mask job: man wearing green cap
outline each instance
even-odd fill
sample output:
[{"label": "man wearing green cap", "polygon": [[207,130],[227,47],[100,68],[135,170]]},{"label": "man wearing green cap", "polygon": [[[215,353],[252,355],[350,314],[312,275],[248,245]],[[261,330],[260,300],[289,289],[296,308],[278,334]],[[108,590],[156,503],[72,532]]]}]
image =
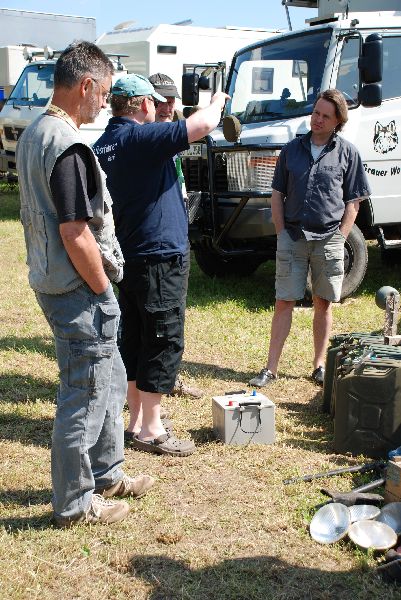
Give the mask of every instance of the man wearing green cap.
[{"label": "man wearing green cap", "polygon": [[188,221],[180,183],[173,159],[176,154],[188,148],[190,143],[202,138],[216,127],[228,96],[220,92],[214,95],[210,105],[194,114],[189,119],[155,124],[155,104],[167,100],[155,91],[151,83],[141,75],[131,74],[122,77],[113,85],[111,103],[113,113],[105,132],[95,144],[94,149],[107,176],[107,185],[113,199],[113,211],[117,234],[126,263],[124,277],[119,285],[122,320],[121,352],[127,372],[130,415],[129,431],[133,432],[132,447],[149,452],[179,456],[188,456],[196,449],[192,441],[178,439],[165,429],[160,418],[160,395],[171,393],[184,349],[184,318],[189,266]]}]

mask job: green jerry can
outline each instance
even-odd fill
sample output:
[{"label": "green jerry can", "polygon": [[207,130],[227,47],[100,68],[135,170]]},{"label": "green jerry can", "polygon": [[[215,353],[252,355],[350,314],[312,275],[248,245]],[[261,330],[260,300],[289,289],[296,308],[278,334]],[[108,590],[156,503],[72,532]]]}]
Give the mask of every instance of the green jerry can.
[{"label": "green jerry can", "polygon": [[334,429],[334,450],[339,453],[363,454],[373,458],[383,458],[387,456],[388,451],[401,445],[401,351],[397,354],[393,349],[389,353],[390,357],[384,352],[385,356],[381,357],[374,354],[364,358],[349,371],[344,368],[345,376],[337,376],[336,387]]},{"label": "green jerry can", "polygon": [[341,357],[345,357],[351,348],[360,345],[366,346],[370,343],[380,343],[380,339],[384,337],[377,334],[362,332],[350,333],[337,334],[330,339],[330,345],[327,351],[326,357],[324,382],[322,400],[322,411],[334,415],[332,398],[333,394],[333,386],[336,375],[336,371]]}]

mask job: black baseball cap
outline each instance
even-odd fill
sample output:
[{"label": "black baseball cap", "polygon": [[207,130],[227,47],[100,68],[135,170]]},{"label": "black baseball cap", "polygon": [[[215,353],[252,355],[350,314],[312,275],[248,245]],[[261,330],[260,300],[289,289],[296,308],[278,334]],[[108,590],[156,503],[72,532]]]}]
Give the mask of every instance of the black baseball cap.
[{"label": "black baseball cap", "polygon": [[181,98],[179,94],[176,86],[173,80],[168,76],[161,73],[157,73],[152,75],[148,78],[150,82],[153,86],[156,92],[160,94],[165,97],[172,97]]}]

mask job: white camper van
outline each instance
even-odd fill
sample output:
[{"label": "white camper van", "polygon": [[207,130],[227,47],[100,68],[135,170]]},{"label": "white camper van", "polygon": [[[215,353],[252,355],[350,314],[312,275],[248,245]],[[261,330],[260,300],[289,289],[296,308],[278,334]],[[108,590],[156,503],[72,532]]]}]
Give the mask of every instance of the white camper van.
[{"label": "white camper van", "polygon": [[[125,53],[124,63],[128,71],[147,76],[151,75],[157,72],[165,73],[175,81],[180,92],[181,77],[183,73],[194,72],[200,74],[205,67],[200,66],[206,63],[224,62],[228,68],[234,54],[239,48],[256,41],[264,39],[278,33],[278,30],[258,29],[250,29],[239,27],[224,27],[220,28],[198,27],[190,25],[174,25],[162,24],[150,27],[136,28],[128,23],[124,23],[115,27],[112,31],[105,33],[98,38],[97,43],[105,53]],[[205,90],[200,93],[199,105],[204,106],[210,102],[210,91]]]},{"label": "white camper van", "polygon": [[[239,51],[234,57],[226,89],[231,98],[226,107],[225,127],[219,128],[211,135],[201,151],[192,148],[183,162],[187,188],[192,194],[190,236],[196,259],[207,275],[251,274],[263,261],[274,258],[276,242],[274,226],[271,220],[271,184],[277,159],[284,144],[308,131],[314,102],[318,93],[328,88],[337,88],[344,93],[349,109],[349,120],[342,134],[357,146],[361,154],[372,191],[370,199],[362,203],[356,223],[345,245],[346,273],[341,297],[346,297],[357,289],[365,274],[367,263],[366,238],[376,237],[386,257],[393,248],[401,247],[401,0],[284,0],[285,8],[300,6],[318,8],[318,17],[308,20],[308,28],[280,35],[251,45]],[[205,156],[205,145],[207,149],[207,160],[195,159],[190,156]]]},{"label": "white camper van", "polygon": [[[197,69],[197,65],[213,60],[230,61],[236,50],[246,43],[274,35],[274,31],[262,30],[250,30],[238,28],[215,28],[169,25],[159,25],[154,27],[135,29],[119,26],[111,32],[101,35],[97,43],[107,55],[123,57],[124,66],[117,60],[117,77],[127,71],[147,75],[157,72],[164,72],[173,78],[179,87],[182,74],[188,71],[198,73],[205,68]],[[3,148],[0,153],[0,172],[16,175],[15,154],[16,144],[25,127],[44,111],[50,102],[53,91],[54,70],[56,59],[51,48],[30,48],[26,49],[27,63],[0,113],[0,137]],[[111,115],[111,110],[104,109],[94,124],[83,125],[80,129],[86,141],[91,144],[101,135]],[[210,102],[210,90],[204,90],[203,95],[203,104]]]}]

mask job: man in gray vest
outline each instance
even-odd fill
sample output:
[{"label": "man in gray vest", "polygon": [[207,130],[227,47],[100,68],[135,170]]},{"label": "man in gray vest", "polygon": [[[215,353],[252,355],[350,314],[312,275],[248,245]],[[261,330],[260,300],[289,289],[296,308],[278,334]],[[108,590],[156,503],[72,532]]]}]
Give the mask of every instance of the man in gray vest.
[{"label": "man in gray vest", "polygon": [[154,483],[152,476],[140,475],[133,479],[122,472],[123,454],[123,428],[122,410],[126,395],[126,373],[116,344],[119,310],[111,283],[122,279],[123,260],[114,232],[110,198],[101,169],[90,147],[82,141],[79,131],[80,124],[93,122],[108,99],[113,69],[112,64],[99,48],[88,42],[79,42],[68,47],[57,61],[54,78],[55,88],[52,102],[47,111],[26,128],[17,148],[17,167],[19,174],[22,220],[26,242],[30,284],[54,335],[60,379],[53,430],[51,455],[54,520],[59,527],[66,527],[78,522],[97,523],[112,523],[124,519],[130,510],[127,502],[110,497],[143,496]]}]

